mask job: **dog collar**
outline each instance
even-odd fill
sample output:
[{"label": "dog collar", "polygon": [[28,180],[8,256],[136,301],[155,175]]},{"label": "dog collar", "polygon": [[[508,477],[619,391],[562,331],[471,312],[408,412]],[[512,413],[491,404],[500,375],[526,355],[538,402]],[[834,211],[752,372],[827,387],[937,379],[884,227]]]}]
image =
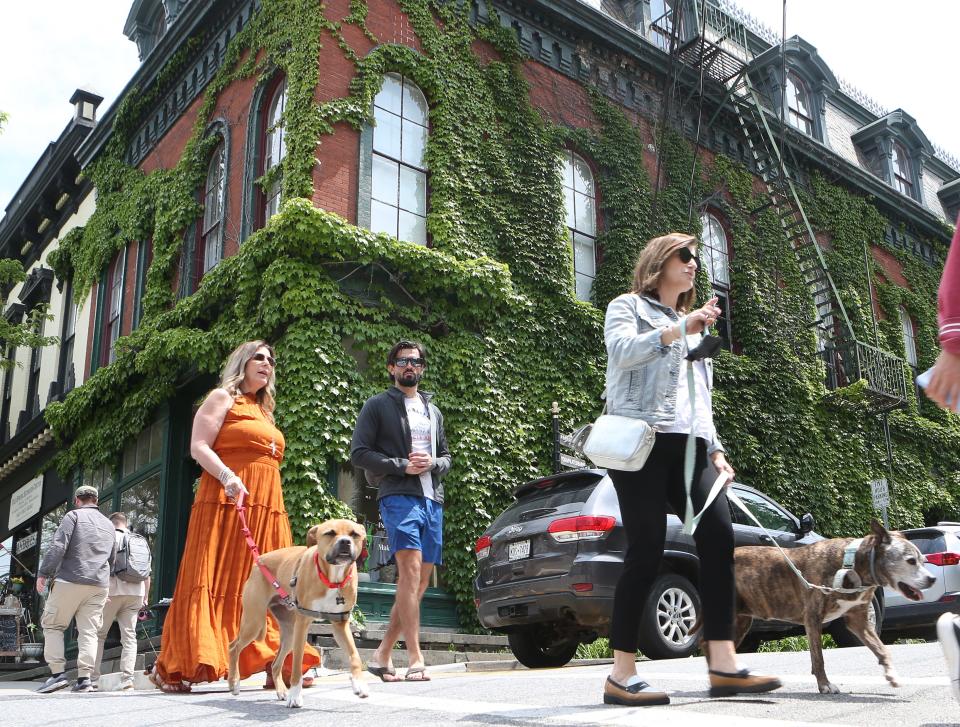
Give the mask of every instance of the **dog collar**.
[{"label": "dog collar", "polygon": [[[842,566],[836,573],[833,580],[833,588],[842,588],[845,579],[848,574],[854,574],[859,585],[861,581],[855,570],[855,563],[856,555],[863,541],[863,537],[852,541],[844,548]],[[871,559],[871,575],[873,572],[873,564]]]},{"label": "dog collar", "polygon": [[318,576],[325,586],[332,589],[340,589],[349,582],[353,571],[349,568],[344,578],[338,582],[333,582],[328,578],[319,565],[318,551],[315,551],[314,560]]}]

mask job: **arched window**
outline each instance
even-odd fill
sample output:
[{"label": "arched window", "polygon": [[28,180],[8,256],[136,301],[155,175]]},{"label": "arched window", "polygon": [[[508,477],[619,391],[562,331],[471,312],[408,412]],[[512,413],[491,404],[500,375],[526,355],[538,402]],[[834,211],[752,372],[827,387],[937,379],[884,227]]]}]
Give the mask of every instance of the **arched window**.
[{"label": "arched window", "polygon": [[221,139],[210,158],[203,193],[203,216],[198,232],[197,257],[198,280],[218,263],[222,257],[223,225],[225,198],[225,176],[226,154],[224,141]]},{"label": "arched window", "polygon": [[372,148],[370,214],[370,229],[375,232],[382,232],[401,240],[423,245],[427,244],[426,216],[427,212],[427,170],[425,156],[428,133],[428,105],[425,96],[417,86],[400,74],[389,73],[384,76],[383,85],[374,100],[374,122]]},{"label": "arched window", "polygon": [[596,193],[593,175],[589,165],[579,156],[568,150],[563,153],[563,183],[565,202],[566,224],[573,257],[575,280],[575,292],[578,299],[590,302],[596,269]]},{"label": "arched window", "polygon": [[813,135],[814,128],[809,95],[805,83],[795,74],[789,71],[786,76],[786,86],[787,120],[790,125],[807,135]]},{"label": "arched window", "polygon": [[702,232],[699,256],[711,283],[714,294],[718,299],[718,305],[722,312],[715,325],[717,334],[723,339],[725,348],[730,351],[732,342],[730,311],[730,247],[724,227],[714,215],[705,211],[701,217]]},{"label": "arched window", "polygon": [[905,149],[900,143],[894,142],[892,149],[892,164],[894,184],[895,188],[900,192],[908,196],[913,197],[913,185],[910,161]]},{"label": "arched window", "polygon": [[259,136],[257,147],[260,151],[260,163],[256,173],[259,179],[276,170],[271,176],[269,187],[258,186],[256,197],[258,202],[254,228],[258,229],[264,226],[269,218],[280,210],[282,180],[279,167],[286,154],[285,135],[283,124],[283,115],[285,108],[287,91],[284,77],[280,77],[272,83],[265,96],[267,100],[263,107],[262,117],[259,121]]},{"label": "arched window", "polygon": [[912,319],[906,309],[900,305],[899,310],[906,360],[911,367],[916,369],[918,365],[915,338],[915,333]]}]

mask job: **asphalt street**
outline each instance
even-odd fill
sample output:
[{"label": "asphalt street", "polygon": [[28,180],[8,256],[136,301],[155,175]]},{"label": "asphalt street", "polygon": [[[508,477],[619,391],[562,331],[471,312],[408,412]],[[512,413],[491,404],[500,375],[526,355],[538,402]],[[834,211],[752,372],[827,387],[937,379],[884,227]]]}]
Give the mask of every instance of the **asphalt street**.
[{"label": "asphalt street", "polygon": [[744,662],[756,670],[780,675],[785,685],[779,691],[763,696],[708,699],[703,658],[639,663],[638,668],[648,681],[671,692],[672,704],[664,707],[628,708],[602,705],[601,688],[610,666],[595,665],[546,670],[465,671],[463,663],[433,668],[430,683],[382,683],[371,678],[371,696],[365,700],[354,696],[343,672],[320,677],[315,687],[304,691],[304,708],[291,711],[261,687],[262,675],[247,680],[239,697],[230,696],[223,683],[201,687],[189,695],[169,695],[156,692],[70,694],[68,690],[46,696],[33,693],[38,683],[0,683],[0,724],[5,727],[50,726],[169,727],[183,725],[210,727],[245,726],[261,723],[342,727],[395,727],[431,725],[637,725],[679,727],[785,725],[892,725],[896,727],[960,725],[960,705],[952,699],[938,643],[890,646],[902,686],[896,690],[886,683],[874,658],[865,648],[827,650],[825,657],[828,676],[844,693],[824,696],[817,691],[806,652],[744,655]]}]

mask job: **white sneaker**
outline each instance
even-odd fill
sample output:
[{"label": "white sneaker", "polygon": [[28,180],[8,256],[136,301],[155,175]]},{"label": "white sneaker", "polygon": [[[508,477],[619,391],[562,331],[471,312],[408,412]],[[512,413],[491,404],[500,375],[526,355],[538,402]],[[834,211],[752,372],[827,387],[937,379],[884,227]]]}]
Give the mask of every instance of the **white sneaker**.
[{"label": "white sneaker", "polygon": [[936,628],[939,640],[947,663],[952,693],[955,699],[960,703],[960,616],[949,612],[941,615],[937,622]]},{"label": "white sneaker", "polygon": [[132,678],[130,679],[125,679],[120,682],[117,688],[117,691],[130,691],[134,690],[134,682]]}]

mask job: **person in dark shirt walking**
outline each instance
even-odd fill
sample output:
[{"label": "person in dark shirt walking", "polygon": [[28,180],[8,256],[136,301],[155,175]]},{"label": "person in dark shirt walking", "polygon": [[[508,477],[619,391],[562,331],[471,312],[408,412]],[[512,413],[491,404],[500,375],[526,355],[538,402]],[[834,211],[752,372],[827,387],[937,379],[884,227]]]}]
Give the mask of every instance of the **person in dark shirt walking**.
[{"label": "person in dark shirt walking", "polygon": [[390,551],[396,558],[398,569],[396,598],[384,638],[368,664],[368,670],[384,681],[399,681],[391,660],[394,643],[401,638],[405,641],[409,658],[405,681],[429,681],[419,643],[419,607],[434,566],[441,563],[443,523],[443,487],[440,479],[450,470],[451,463],[440,411],[430,400],[431,394],[418,389],[426,364],[426,351],[420,343],[400,341],[391,348],[387,360],[387,368],[394,386],[366,401],[358,417],[351,446],[351,460],[354,466],[363,469],[371,483],[377,485],[380,515],[387,532]]}]

